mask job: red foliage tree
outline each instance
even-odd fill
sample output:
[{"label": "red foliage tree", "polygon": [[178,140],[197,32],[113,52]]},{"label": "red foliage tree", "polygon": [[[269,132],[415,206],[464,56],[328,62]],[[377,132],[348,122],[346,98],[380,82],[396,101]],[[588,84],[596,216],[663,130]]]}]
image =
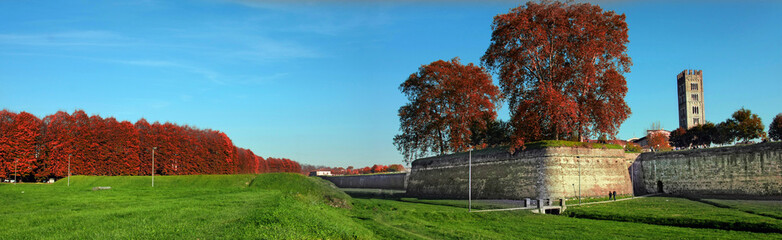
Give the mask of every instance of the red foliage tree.
[{"label": "red foliage tree", "polygon": [[119,122],[113,118],[102,118],[98,115],[90,116],[78,109],[71,114],[60,111],[41,120],[31,114],[24,112],[17,114],[4,110],[0,114],[0,178],[6,178],[17,172],[21,178],[31,178],[46,179],[50,177],[67,177],[69,158],[71,165],[71,172],[75,175],[147,175],[152,172],[152,152],[155,147],[155,174],[173,175],[186,174],[221,174],[279,172],[301,172],[301,167],[297,162],[283,158],[270,158],[268,162],[248,149],[237,148],[225,133],[208,129],[204,130],[170,123],[161,124],[157,122],[150,124],[143,118],[133,124],[127,121]]},{"label": "red foliage tree", "polygon": [[16,118],[16,114],[12,112],[3,109],[0,113],[0,178],[6,179],[14,173],[13,165],[14,157],[14,152],[13,148],[15,144],[13,136],[13,131],[15,130],[14,123],[14,119]]},{"label": "red foliage tree", "polygon": [[39,144],[42,125],[42,121],[30,113],[24,112],[16,114],[4,110],[0,112],[0,178],[9,178],[17,175],[17,179],[28,178],[32,177],[39,166],[38,159],[40,152]]},{"label": "red foliage tree", "polygon": [[401,172],[405,170],[404,166],[400,164],[393,164],[388,166],[388,171],[393,172]]},{"label": "red foliage tree", "polygon": [[493,33],[491,43],[482,59],[485,66],[499,74],[501,88],[510,105],[511,123],[515,130],[511,138],[511,150],[522,147],[525,141],[566,138],[579,139],[588,135],[614,136],[620,125],[630,115],[630,110],[624,100],[627,90],[625,78],[622,74],[628,72],[632,63],[626,51],[628,42],[627,27],[624,14],[618,15],[611,11],[603,11],[600,7],[586,3],[573,5],[557,2],[528,3],[513,9],[508,13],[495,16],[492,26]]},{"label": "red foliage tree", "polygon": [[672,149],[669,143],[669,139],[666,135],[666,134],[659,132],[653,132],[647,136],[649,146],[655,150],[661,150],[665,151],[670,150]]},{"label": "red foliage tree", "polygon": [[400,125],[401,134],[395,136],[394,143],[403,154],[406,162],[434,153],[442,154],[455,151],[463,151],[470,148],[470,140],[474,131],[485,130],[488,122],[492,121],[496,118],[495,103],[499,101],[499,90],[492,82],[491,77],[484,68],[472,64],[462,65],[457,57],[449,61],[439,60],[420,67],[418,72],[411,74],[407,80],[400,85],[400,89],[407,97],[410,102],[399,109]]}]

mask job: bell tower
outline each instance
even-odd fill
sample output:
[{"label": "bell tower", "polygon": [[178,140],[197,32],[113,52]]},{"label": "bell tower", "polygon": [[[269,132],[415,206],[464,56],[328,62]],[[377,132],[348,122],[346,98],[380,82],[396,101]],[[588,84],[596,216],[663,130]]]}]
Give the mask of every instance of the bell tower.
[{"label": "bell tower", "polygon": [[677,76],[678,99],[679,113],[679,121],[680,127],[687,129],[705,123],[705,119],[702,70],[685,70]]}]

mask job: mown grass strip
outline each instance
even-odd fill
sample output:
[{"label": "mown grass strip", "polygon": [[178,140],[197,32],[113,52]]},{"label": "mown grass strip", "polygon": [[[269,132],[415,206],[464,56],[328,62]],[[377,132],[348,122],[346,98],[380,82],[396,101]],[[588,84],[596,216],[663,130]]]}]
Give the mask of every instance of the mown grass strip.
[{"label": "mown grass strip", "polygon": [[731,209],[720,208],[707,204],[680,198],[656,197],[594,205],[570,206],[567,212],[568,216],[579,218],[633,222],[661,225],[700,228],[706,228],[743,231],[759,232],[782,233],[782,221],[775,219],[751,214]]}]

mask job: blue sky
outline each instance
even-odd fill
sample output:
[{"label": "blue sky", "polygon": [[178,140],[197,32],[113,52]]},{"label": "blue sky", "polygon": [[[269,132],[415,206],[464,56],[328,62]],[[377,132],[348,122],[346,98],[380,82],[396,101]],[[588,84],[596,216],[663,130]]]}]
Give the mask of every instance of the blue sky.
[{"label": "blue sky", "polygon": [[[391,142],[399,127],[397,109],[407,101],[397,88],[419,65],[459,56],[463,63],[477,63],[489,44],[492,17],[521,4],[508,1],[470,2],[420,1],[380,2],[346,1],[151,1],[86,1],[50,2],[0,1],[0,108],[30,112],[40,117],[62,110],[82,109],[89,113],[134,122],[140,118],[225,131],[237,146],[251,149],[260,156],[286,157],[308,164],[339,166],[401,163],[402,158]],[[684,69],[703,69],[707,120],[718,123],[743,106],[760,115],[766,126],[782,109],[782,3],[771,1],[734,2],[728,1],[659,2],[629,1],[597,2],[605,9],[626,14],[630,35],[629,54],[635,64],[626,76],[629,90],[626,100],[634,113],[621,127],[618,138],[640,137],[651,124],[658,121],[667,129],[678,128],[675,77]],[[509,119],[507,109],[500,110],[500,118]]]}]

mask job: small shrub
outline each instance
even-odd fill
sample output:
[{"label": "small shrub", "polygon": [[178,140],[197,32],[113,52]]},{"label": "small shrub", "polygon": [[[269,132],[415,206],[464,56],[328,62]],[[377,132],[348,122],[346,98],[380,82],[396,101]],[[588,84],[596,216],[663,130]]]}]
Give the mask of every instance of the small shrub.
[{"label": "small shrub", "polygon": [[638,144],[630,142],[628,142],[625,147],[625,151],[631,153],[639,153],[643,150],[642,149]]}]

